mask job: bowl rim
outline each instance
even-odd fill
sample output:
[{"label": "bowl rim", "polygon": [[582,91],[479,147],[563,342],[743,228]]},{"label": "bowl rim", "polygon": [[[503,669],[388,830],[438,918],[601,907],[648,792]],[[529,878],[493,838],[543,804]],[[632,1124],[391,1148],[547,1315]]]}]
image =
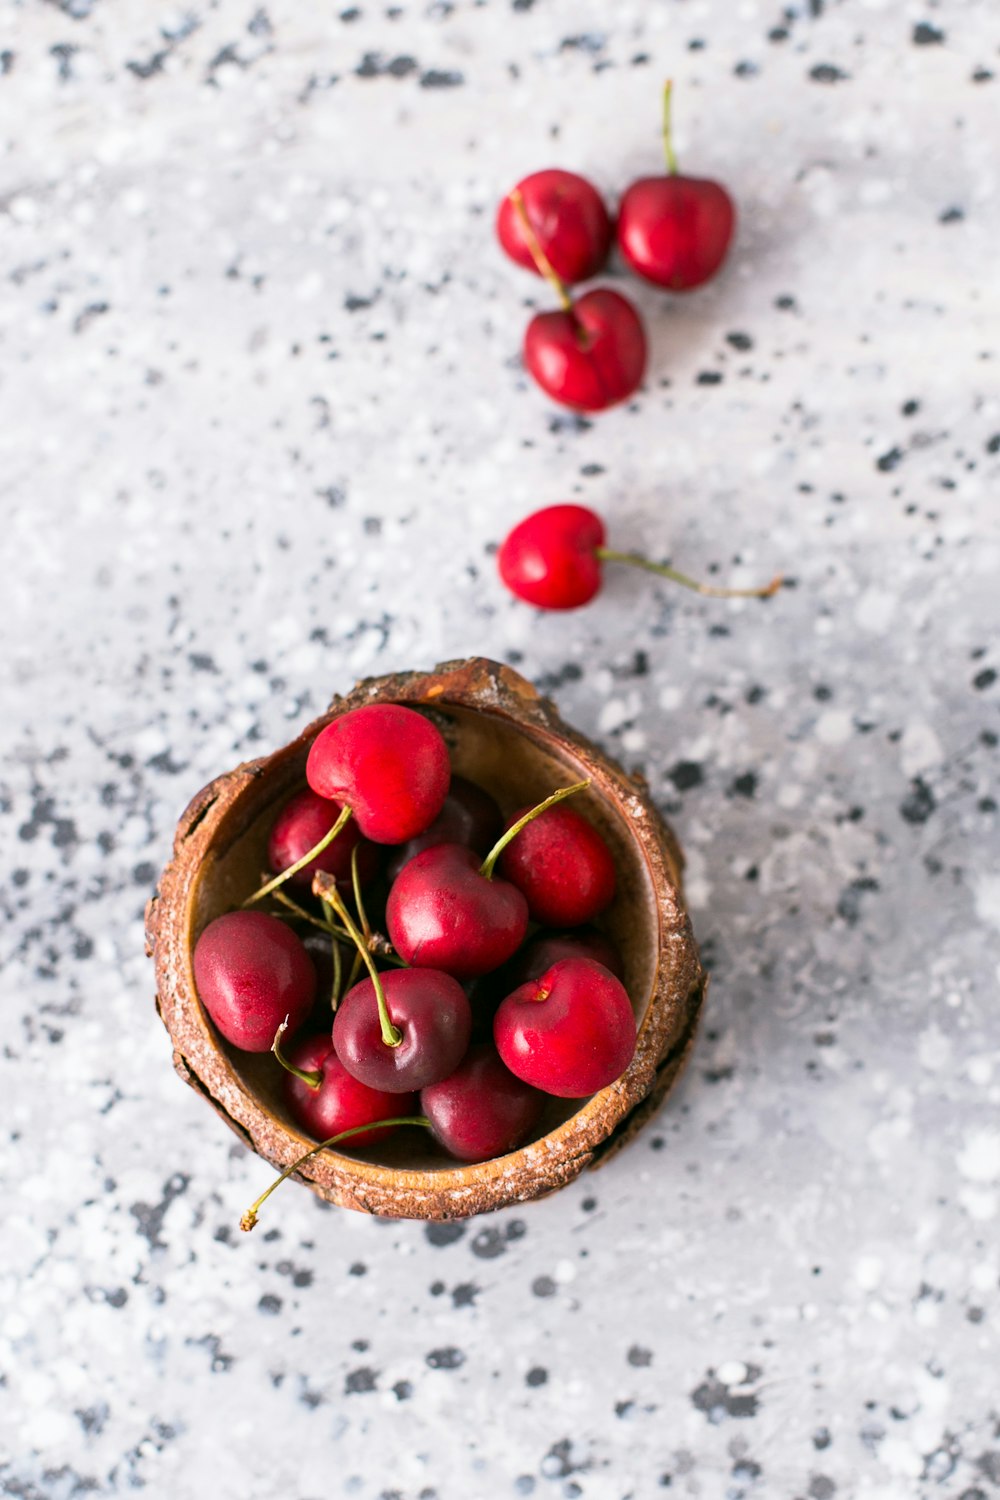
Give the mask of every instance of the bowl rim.
[{"label": "bowl rim", "polygon": [[392,1217],[459,1218],[540,1196],[565,1184],[598,1159],[606,1159],[643,1125],[679,1076],[692,1047],[707,985],[681,892],[682,855],[674,835],[653,804],[643,777],[627,775],[607,754],[562,720],[556,707],[512,668],[481,657],[440,664],[434,671],[399,673],[363,680],[285,746],[217,777],[193,797],[178,823],[173,852],[146,910],[146,945],[156,965],[157,1008],[174,1044],[174,1066],[182,1078],[200,1090],[253,1151],[283,1170],[316,1142],[278,1118],[239,1076],[196,995],[192,964],[195,908],[206,857],[228,818],[235,815],[244,793],[271,770],[304,752],[327,722],[354,708],[371,702],[397,702],[420,708],[453,707],[494,715],[550,752],[556,744],[582,763],[597,792],[626,822],[643,858],[656,916],[658,942],[651,984],[639,1022],[635,1052],[626,1072],[545,1136],[500,1158],[427,1170],[373,1163],[326,1148],[293,1174],[330,1202]]}]

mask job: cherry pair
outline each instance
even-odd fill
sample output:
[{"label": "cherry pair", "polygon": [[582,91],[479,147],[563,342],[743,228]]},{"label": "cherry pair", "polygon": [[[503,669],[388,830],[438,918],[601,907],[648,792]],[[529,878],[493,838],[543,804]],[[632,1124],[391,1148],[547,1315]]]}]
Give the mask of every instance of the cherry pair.
[{"label": "cherry pair", "polygon": [[499,241],[510,259],[550,281],[560,301],[562,311],[537,314],[527,326],[523,352],[528,371],[551,398],[578,410],[598,411],[628,398],[640,386],[647,362],[646,335],[638,312],[626,298],[610,288],[599,288],[573,299],[566,287],[591,278],[603,268],[615,238],[624,261],[641,277],[659,287],[679,292],[699,287],[716,274],[725,259],[735,226],[735,209],[728,192],[716,181],[680,174],[672,140],[670,113],[672,85],[664,89],[663,137],[668,173],[632,182],[620,202],[615,226],[597,189],[581,175],[555,169],[534,173],[521,181],[499,206],[496,229]]}]

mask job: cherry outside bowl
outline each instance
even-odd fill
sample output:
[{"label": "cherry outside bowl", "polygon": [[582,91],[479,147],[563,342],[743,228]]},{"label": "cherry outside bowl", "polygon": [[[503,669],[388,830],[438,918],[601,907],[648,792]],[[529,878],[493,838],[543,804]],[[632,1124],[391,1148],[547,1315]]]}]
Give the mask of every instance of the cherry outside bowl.
[{"label": "cherry outside bowl", "polygon": [[462,1218],[548,1194],[609,1157],[647,1121],[678,1077],[692,1047],[706,985],[681,892],[682,852],[639,777],[632,777],[560,719],[555,708],[511,668],[481,658],[443,664],[434,670],[365,680],[285,748],[221,775],[196,795],[179,821],[172,857],[146,910],[146,948],[155,961],[158,1009],[173,1042],[175,1070],[209,1101],[248,1146],[281,1170],[314,1144],[295,1124],[283,1104],[281,1077],[273,1059],[232,1049],[212,1026],[197,997],[191,966],[195,942],[209,921],[241,903],[259,884],[270,827],[278,808],[303,785],[307,752],[318,731],[336,716],[368,702],[400,702],[429,713],[448,742],[454,771],[483,786],[497,799],[505,815],[541,799],[557,787],[590,777],[591,786],[573,801],[598,826],[614,852],[618,879],[616,899],[600,922],[623,954],[626,984],[639,1024],[635,1056],[622,1078],[586,1101],[550,1100],[533,1141],[502,1158],[467,1166],[446,1158],[421,1130],[407,1129],[365,1148],[328,1150],[313,1156],[297,1174],[318,1196],[346,1207],[383,1216],[428,1219]]}]

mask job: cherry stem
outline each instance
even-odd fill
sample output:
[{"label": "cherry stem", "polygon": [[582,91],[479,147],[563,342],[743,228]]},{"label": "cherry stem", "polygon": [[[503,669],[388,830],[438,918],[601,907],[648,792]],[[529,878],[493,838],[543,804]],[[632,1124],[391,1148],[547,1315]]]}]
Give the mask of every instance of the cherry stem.
[{"label": "cherry stem", "polygon": [[357,929],[337,889],[335,878],[322,871],[316,871],[313,888],[315,894],[331,905],[344,925],[369,973],[376,995],[382,1039],[385,1046],[398,1047],[403,1039],[402,1032],[394,1025],[390,1016],[380,976],[362,934]]},{"label": "cherry stem", "polygon": [[696,580],[667,565],[654,562],[640,555],[600,547],[595,550],[595,555],[603,561],[620,562],[635,566],[667,578],[701,595],[724,598],[767,598],[773,596],[783,585],[783,575],[778,575],[766,586],[758,588],[740,589],[717,587]]},{"label": "cherry stem", "polygon": [[588,787],[591,783],[588,779],[570,786],[559,789],[525,814],[503,833],[489,853],[480,868],[479,873],[488,880],[492,878],[497,860],[504,850],[526,825],[556,804]]},{"label": "cherry stem", "polygon": [[566,287],[544,252],[530,219],[520,189],[516,188],[510,192],[509,197],[519,221],[525,241],[537,269],[553,289],[563,309],[568,312],[573,312],[573,305]]},{"label": "cherry stem", "polygon": [[289,879],[301,870],[326,849],[343,828],[352,815],[352,809],[346,805],[333,825],[324,837],[298,860],[259,889],[242,903],[244,909],[254,904],[276,890]]},{"label": "cherry stem", "polygon": [[367,945],[371,937],[371,929],[366,912],[362,895],[359,875],[358,856],[358,845],[355,845],[351,853],[351,875],[354,898],[364,937]]},{"label": "cherry stem", "polygon": [[340,997],[342,978],[342,956],[338,939],[335,935],[332,939],[332,951],[333,973],[331,1003],[332,1012],[336,1012]]},{"label": "cherry stem", "polygon": [[671,109],[673,84],[671,79],[664,84],[663,99],[663,120],[662,131],[664,151],[669,174],[677,175],[679,170],[677,158],[673,144],[672,135]]},{"label": "cherry stem", "polygon": [[289,897],[284,891],[276,891],[272,893],[273,899],[289,909],[295,916],[324,932],[332,936],[347,940],[348,936],[346,930],[339,928],[332,922],[314,916]]},{"label": "cherry stem", "polygon": [[316,1145],[290,1165],[254,1202],[240,1220],[240,1228],[246,1232],[252,1231],[258,1221],[258,1211],[267,1198],[290,1176],[300,1169],[309,1159],[321,1151],[359,1134],[376,1130],[411,1125],[430,1128],[430,1121],[424,1115],[392,1118],[359,1125],[338,1133]]},{"label": "cherry stem", "polygon": [[282,1038],[288,1027],[289,1019],[287,1015],[276,1031],[271,1050],[276,1059],[285,1070],[299,1079],[314,1091],[318,1091],[322,1083],[323,1073],[316,1071],[303,1071],[289,1061],[284,1055],[281,1049]]}]

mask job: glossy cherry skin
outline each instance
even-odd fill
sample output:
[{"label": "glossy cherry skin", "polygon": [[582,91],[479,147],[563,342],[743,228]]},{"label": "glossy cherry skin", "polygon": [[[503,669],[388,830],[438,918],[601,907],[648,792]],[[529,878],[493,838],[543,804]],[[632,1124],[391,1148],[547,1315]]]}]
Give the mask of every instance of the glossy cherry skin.
[{"label": "glossy cherry skin", "polygon": [[587,604],[599,591],[602,579],[602,566],[598,551],[606,542],[605,526],[600,516],[588,508],[573,504],[560,504],[544,508],[528,516],[513,528],[498,550],[498,568],[503,582],[518,597],[543,609],[567,610]]},{"label": "glossy cherry skin", "polygon": [[[505,878],[517,887],[526,898],[531,918],[548,927],[575,927],[591,921],[611,904],[615,893],[615,868],[612,853],[600,833],[581,813],[562,802],[539,815],[517,835],[500,856],[499,866]],[[508,827],[527,811],[526,807],[510,818]]]},{"label": "glossy cherry skin", "polygon": [[617,230],[618,244],[624,259],[638,275],[658,286],[675,291],[686,291],[700,286],[716,274],[724,260],[733,235],[736,217],[733,202],[724,188],[715,181],[676,174],[640,179],[628,188],[620,204]]},{"label": "glossy cherry skin", "polygon": [[526,368],[542,389],[554,400],[574,410],[589,412],[601,411],[632,396],[641,384],[647,363],[647,341],[639,313],[625,297],[609,288],[598,288],[573,301],[572,309],[538,313],[530,320],[524,337],[523,356]]},{"label": "glossy cherry skin", "polygon": [[[316,1140],[325,1140],[346,1130],[370,1123],[415,1113],[416,1096],[375,1090],[358,1081],[346,1070],[338,1059],[329,1033],[301,1038],[286,1050],[287,1059],[302,1071],[322,1073],[322,1081],[318,1089],[314,1089],[291,1073],[285,1072],[283,1083],[284,1099],[296,1123]],[[384,1129],[359,1134],[344,1144],[352,1147],[385,1137],[392,1132]]]},{"label": "glossy cherry skin", "polygon": [[447,1078],[422,1090],[420,1097],[420,1112],[430,1120],[433,1135],[448,1153],[462,1161],[479,1162],[505,1155],[523,1143],[537,1124],[545,1102],[544,1094],[514,1076],[500,1059],[492,1044],[485,1044],[471,1049],[457,1070]]},{"label": "glossy cherry skin", "polygon": [[[341,812],[339,805],[306,788],[291,799],[280,811],[271,829],[267,854],[269,869],[279,874],[298,861],[328,833]],[[377,848],[362,836],[355,819],[351,818],[324,851],[289,879],[289,884],[311,888],[313,873],[321,869],[334,876],[340,886],[350,887],[351,882],[352,851],[357,846],[359,880],[365,886],[378,870],[379,854]]]},{"label": "glossy cherry skin", "polygon": [[331,721],[317,736],[308,755],[306,775],[310,788],[319,795],[351,807],[358,827],[365,837],[378,844],[399,844],[427,829],[441,810],[451,777],[447,745],[434,725],[416,711],[399,704],[371,704],[351,711]]},{"label": "glossy cherry skin", "polygon": [[502,815],[496,802],[483,788],[454,774],[441,812],[424,832],[392,852],[386,864],[386,874],[393,881],[406,863],[418,852],[441,843],[458,843],[473,849],[485,857],[498,837],[503,825]]},{"label": "glossy cherry skin", "polygon": [[[516,185],[522,197],[525,211],[543,252],[560,279],[570,285],[594,276],[605,264],[613,239],[612,223],[601,195],[591,183],[581,176],[559,169],[548,169],[531,174]],[[536,275],[540,274],[524,236],[522,224],[511,198],[507,195],[499,205],[495,232],[504,251],[515,262]]]},{"label": "glossy cherry skin", "polygon": [[386,913],[389,937],[398,954],[411,966],[441,969],[459,979],[470,979],[491,972],[511,957],[523,941],[528,925],[528,903],[520,891],[506,880],[496,877],[489,879],[480,874],[481,858],[476,852],[456,844],[437,845],[415,856],[401,871],[390,892]]},{"label": "glossy cherry skin", "polygon": [[594,1093],[620,1078],[635,1052],[636,1027],[625,987],[606,969],[589,959],[572,958],[559,961],[539,977],[519,987],[501,1003],[494,1019],[494,1038],[501,1060],[522,1080],[557,1097],[580,1098]]},{"label": "glossy cherry skin", "polygon": [[291,1034],[301,1026],[312,1006],[316,985],[316,973],[299,938],[277,918],[256,910],[237,910],[218,917],[205,928],[195,946],[193,961],[195,982],[202,1003],[221,1034],[241,1051],[269,1052],[278,1027],[287,1017]]},{"label": "glossy cherry skin", "polygon": [[467,1049],[471,1031],[471,1013],[466,995],[456,980],[447,974],[430,968],[389,970],[380,974],[390,1018],[403,1035],[402,1043],[393,1048],[382,1041],[375,990],[369,977],[354,986],[342,999],[335,1017],[332,1034],[335,1051],[349,1074],[371,1088],[395,1094],[415,1092],[450,1075],[458,1065]]},{"label": "glossy cherry skin", "polygon": [[624,966],[618,948],[605,934],[590,928],[580,928],[569,932],[539,932],[515,957],[504,971],[504,978],[508,980],[508,991],[538,977],[558,961],[567,958],[588,958],[600,964],[620,980],[624,981]]}]

